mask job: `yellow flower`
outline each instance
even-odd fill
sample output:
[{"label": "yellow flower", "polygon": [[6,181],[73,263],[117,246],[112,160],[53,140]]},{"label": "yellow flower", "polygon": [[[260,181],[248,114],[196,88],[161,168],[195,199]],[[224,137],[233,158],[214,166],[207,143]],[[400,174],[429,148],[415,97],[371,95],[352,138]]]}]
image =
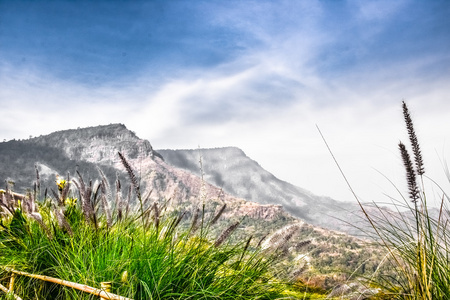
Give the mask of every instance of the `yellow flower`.
[{"label": "yellow flower", "polygon": [[77,202],[77,198],[76,198],[69,197],[65,199],[65,205],[70,206],[75,206]]},{"label": "yellow flower", "polygon": [[66,180],[60,178],[58,174],[56,177],[56,183],[58,187],[58,190],[61,191],[63,190],[66,184]]}]

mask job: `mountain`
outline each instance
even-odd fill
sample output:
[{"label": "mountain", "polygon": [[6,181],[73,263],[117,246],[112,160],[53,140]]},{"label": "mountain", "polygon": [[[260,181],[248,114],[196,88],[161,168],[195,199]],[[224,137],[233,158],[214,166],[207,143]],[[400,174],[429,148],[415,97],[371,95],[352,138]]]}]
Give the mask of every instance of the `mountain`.
[{"label": "mountain", "polygon": [[[334,230],[355,233],[359,231],[353,222],[350,226],[347,221],[358,219],[360,209],[357,204],[337,201],[328,197],[318,196],[306,190],[279,179],[263,168],[255,161],[249,158],[241,149],[233,147],[187,150],[157,150],[169,165],[186,170],[201,177],[201,168],[205,181],[222,188],[226,192],[236,197],[263,204],[275,204],[283,206],[290,214],[311,224]],[[202,162],[200,168],[200,157]]]},{"label": "mountain", "polygon": [[[55,174],[59,174],[64,176],[69,173],[73,176],[78,169],[85,177],[94,179],[99,177],[98,166],[113,183],[116,177],[125,181],[127,176],[117,153],[122,152],[139,174],[142,188],[152,192],[150,200],[171,199],[173,205],[188,207],[198,204],[200,196],[218,205],[226,203],[229,207],[228,215],[273,218],[281,216],[288,219],[291,215],[308,223],[330,229],[355,234],[359,232],[354,222],[349,226],[346,220],[356,220],[355,216],[359,214],[359,207],[355,204],[336,201],[328,197],[317,196],[310,192],[279,179],[261,167],[258,163],[246,156],[242,150],[234,147],[191,150],[154,150],[149,141],[139,138],[122,123],[60,131],[46,135],[19,141],[14,140],[0,143],[0,181],[14,182],[16,191],[23,192],[30,188],[35,178],[35,166],[39,170],[42,186],[54,187]],[[201,154],[203,165],[204,183],[201,179],[199,160]]]},{"label": "mountain", "polygon": [[64,175],[69,173],[73,176],[78,169],[85,177],[93,179],[99,178],[98,167],[106,174],[110,182],[114,182],[117,176],[125,182],[127,178],[126,171],[119,157],[118,151],[124,155],[139,177],[142,190],[152,191],[149,197],[149,202],[171,200],[171,207],[181,207],[189,209],[206,201],[213,206],[227,204],[228,209],[225,214],[236,218],[245,216],[253,218],[271,219],[276,218],[292,218],[278,205],[267,204],[263,205],[224,193],[217,187],[203,181],[192,173],[174,167],[166,163],[158,152],[154,151],[149,141],[139,138],[122,124],[109,125],[61,131],[42,136],[20,141],[12,141],[0,143],[0,182],[13,182],[15,191],[24,192],[31,187],[32,183],[35,179],[35,167],[37,168],[44,186],[53,187],[56,174]]}]

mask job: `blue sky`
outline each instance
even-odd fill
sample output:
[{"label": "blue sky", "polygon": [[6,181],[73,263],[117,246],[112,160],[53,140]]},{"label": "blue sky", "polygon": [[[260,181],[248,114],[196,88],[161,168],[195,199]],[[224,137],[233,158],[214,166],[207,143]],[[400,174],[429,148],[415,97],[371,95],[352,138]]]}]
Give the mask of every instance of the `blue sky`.
[{"label": "blue sky", "polygon": [[404,98],[414,113],[431,169],[436,171],[435,176],[444,180],[439,160],[445,159],[446,141],[450,136],[448,126],[450,114],[450,2],[444,1],[187,1],[0,1],[0,104],[4,115],[0,120],[0,139],[21,139],[58,130],[119,122],[151,142],[156,149],[237,146],[277,176],[319,194],[350,201],[352,197],[339,175],[315,127],[320,126],[357,191],[365,201],[383,199],[384,180],[374,169],[401,182],[403,174],[396,148],[399,139],[405,140],[400,103]]}]

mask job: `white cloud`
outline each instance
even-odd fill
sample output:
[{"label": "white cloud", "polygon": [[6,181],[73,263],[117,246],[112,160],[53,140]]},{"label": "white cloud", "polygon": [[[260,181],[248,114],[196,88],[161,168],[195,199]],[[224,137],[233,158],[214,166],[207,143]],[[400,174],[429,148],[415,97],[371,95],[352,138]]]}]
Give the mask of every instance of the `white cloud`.
[{"label": "white cloud", "polygon": [[[440,57],[421,57],[409,62],[402,62],[385,65],[367,61],[346,72],[335,71],[332,75],[322,73],[323,63],[320,53],[342,36],[334,37],[331,32],[320,31],[320,18],[324,17],[320,2],[314,2],[310,7],[295,7],[289,12],[287,23],[274,23],[279,28],[270,28],[283,6],[272,14],[277,5],[264,4],[255,17],[250,10],[230,10],[216,21],[228,26],[236,20],[235,27],[259,41],[258,48],[246,48],[237,59],[214,68],[182,72],[182,76],[154,85],[150,75],[144,75],[127,84],[111,84],[94,88],[46,76],[42,70],[19,70],[3,66],[0,75],[0,101],[4,115],[0,120],[3,138],[25,138],[64,129],[120,122],[143,138],[149,139],[155,148],[186,148],[232,146],[240,147],[252,158],[279,177],[318,194],[331,196],[341,200],[351,200],[351,196],[315,126],[319,125],[332,149],[358,194],[365,200],[383,199],[382,191],[392,192],[375,168],[401,185],[404,179],[402,166],[396,147],[400,138],[406,142],[402,121],[400,102],[403,97],[410,104],[424,150],[425,162],[429,165],[430,173],[442,180],[442,176],[431,172],[441,169],[434,150],[441,154],[450,137],[447,128],[449,103],[446,98],[449,92],[447,75],[423,71],[439,61]],[[388,11],[391,16],[398,7],[391,8],[384,2],[375,9],[368,9],[369,4],[360,7],[362,17],[368,20],[378,20]],[[307,15],[299,15],[303,11],[309,11]],[[301,3],[308,6],[310,1]]]}]

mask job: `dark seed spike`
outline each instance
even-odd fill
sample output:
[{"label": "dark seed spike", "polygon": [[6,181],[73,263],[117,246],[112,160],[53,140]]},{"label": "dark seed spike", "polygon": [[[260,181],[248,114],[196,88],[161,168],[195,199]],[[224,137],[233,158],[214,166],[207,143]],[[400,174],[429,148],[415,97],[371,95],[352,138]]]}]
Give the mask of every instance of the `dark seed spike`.
[{"label": "dark seed spike", "polygon": [[122,198],[121,184],[119,178],[117,178],[116,181],[116,200],[117,218],[119,220],[123,219],[122,218],[123,203]]},{"label": "dark seed spike", "polygon": [[60,196],[55,190],[51,189],[52,194],[56,201],[56,204],[59,206],[57,207],[62,207],[64,205],[60,198]]},{"label": "dark seed spike", "polygon": [[159,228],[160,218],[160,212],[158,207],[158,203],[156,201],[154,204],[154,221],[156,230],[157,232]]},{"label": "dark seed spike", "polygon": [[106,216],[107,228],[111,228],[112,224],[111,210],[110,209],[106,195],[102,193],[101,198],[101,202],[104,212]]},{"label": "dark seed spike", "polygon": [[209,225],[211,226],[215,224],[219,219],[225,210],[227,205],[225,203],[218,212],[211,221]]},{"label": "dark seed spike", "polygon": [[219,237],[215,242],[214,245],[215,247],[219,247],[231,234],[238,226],[240,223],[241,222],[236,222],[227,228]]},{"label": "dark seed spike", "polygon": [[311,244],[312,241],[310,240],[306,240],[302,241],[298,243],[295,245],[295,249],[298,250],[310,244]]},{"label": "dark seed spike", "polygon": [[83,201],[84,201],[83,197],[83,193],[81,191],[79,183],[77,181],[73,181],[74,184],[79,192],[80,197],[79,198],[80,206],[83,207]]},{"label": "dark seed spike", "polygon": [[102,194],[101,197],[101,201],[106,218],[107,222],[107,226],[109,229],[112,225],[112,221],[111,210],[107,199],[111,199],[111,192],[108,180],[103,172],[99,167],[98,170],[102,178],[102,180],[100,184]]},{"label": "dark seed spike", "polygon": [[264,240],[267,238],[268,234],[265,234],[259,241],[256,247],[259,248]]},{"label": "dark seed spike", "polygon": [[88,190],[82,177],[79,171],[77,170],[76,172],[78,176],[78,179],[79,183],[75,183],[79,191],[80,195],[81,204],[83,215],[85,216],[85,220],[89,223],[91,219],[90,198],[90,193],[88,193]]},{"label": "dark seed spike", "polygon": [[418,175],[422,175],[425,173],[422,155],[421,152],[420,147],[417,136],[415,132],[411,116],[410,115],[408,108],[405,102],[403,100],[402,103],[403,113],[408,133],[412,149],[413,149],[414,158],[416,167],[416,170]]},{"label": "dark seed spike", "polygon": [[36,181],[33,185],[34,200],[35,198],[36,200],[37,194],[37,186]]},{"label": "dark seed spike", "polygon": [[282,249],[280,248],[286,247],[287,243],[290,241],[294,234],[298,231],[299,227],[298,226],[294,226],[284,235],[280,242],[281,242],[278,247],[278,248]]},{"label": "dark seed spike", "polygon": [[61,210],[61,208],[55,207],[54,212],[56,216],[58,223],[58,225],[62,228],[66,229],[69,234],[69,235],[73,236],[73,231],[71,227],[67,221],[64,215]]},{"label": "dark seed spike", "polygon": [[26,194],[25,198],[23,200],[22,204],[22,208],[24,212],[24,213],[28,215],[32,213],[32,196],[31,192],[28,191]]},{"label": "dark seed spike", "polygon": [[129,176],[135,190],[137,198],[140,199],[141,199],[140,187],[138,181],[137,177],[136,177],[135,173],[126,159],[122,154],[121,152],[118,152],[119,157]]},{"label": "dark seed spike", "polygon": [[180,223],[186,214],[186,211],[185,211],[179,215],[175,223],[174,224],[173,228],[175,229]]},{"label": "dark seed spike", "polygon": [[415,204],[419,198],[419,191],[416,180],[416,176],[410,156],[404,144],[400,142],[399,147],[404,165],[406,171],[408,187],[409,191],[410,198]]},{"label": "dark seed spike", "polygon": [[200,213],[200,210],[197,208],[196,208],[193,216],[192,219],[190,230],[191,233],[195,233],[195,232],[198,228],[198,221]]},{"label": "dark seed spike", "polygon": [[12,209],[13,212],[14,210],[14,200],[11,194],[11,191],[10,191],[8,182],[6,182],[5,193],[4,193],[6,205]]},{"label": "dark seed spike", "polygon": [[83,197],[85,196],[86,186],[82,177],[78,170],[76,172],[78,176],[79,184],[79,190]]},{"label": "dark seed spike", "polygon": [[244,247],[243,251],[241,255],[240,261],[242,261],[247,250],[253,237],[254,236],[250,236],[246,243],[246,245]]},{"label": "dark seed spike", "polygon": [[40,193],[40,178],[39,171],[37,165],[35,165],[36,176],[35,189],[34,187],[35,199],[36,199],[41,196]]}]

